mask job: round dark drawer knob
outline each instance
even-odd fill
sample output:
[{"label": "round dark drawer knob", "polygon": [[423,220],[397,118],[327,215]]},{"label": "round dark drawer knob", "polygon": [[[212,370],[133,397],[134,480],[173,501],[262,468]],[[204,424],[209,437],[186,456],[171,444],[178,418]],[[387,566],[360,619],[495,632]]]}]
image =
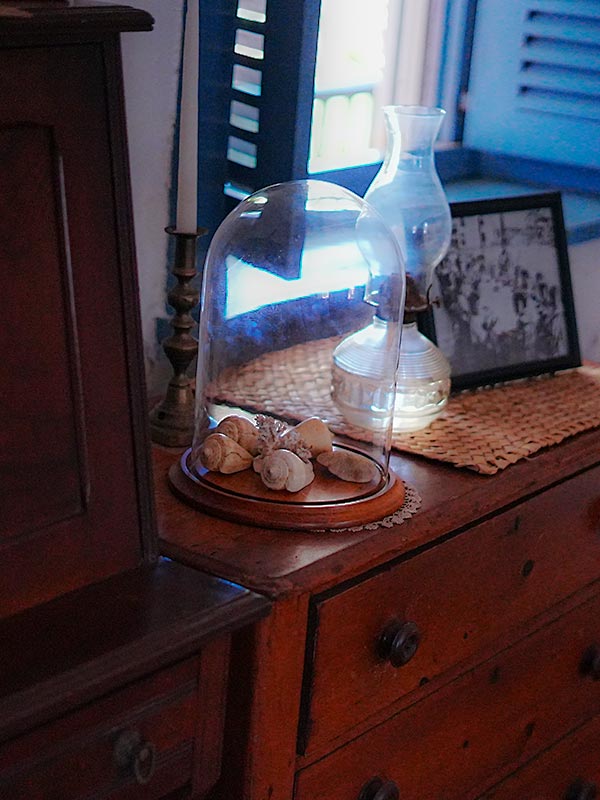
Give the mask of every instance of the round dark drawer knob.
[{"label": "round dark drawer knob", "polygon": [[414,621],[402,622],[395,620],[388,625],[382,633],[378,642],[378,652],[381,658],[390,662],[393,667],[398,668],[408,663],[414,656],[418,648],[421,637],[420,631]]},{"label": "round dark drawer knob", "polygon": [[588,675],[595,680],[600,680],[600,646],[593,644],[584,653],[581,663],[581,670],[584,675]]},{"label": "round dark drawer knob", "polygon": [[115,762],[119,768],[129,770],[138,784],[145,785],[150,781],[155,771],[156,749],[152,743],[144,741],[138,731],[127,730],[120,733],[115,743],[113,753]]},{"label": "round dark drawer knob", "polygon": [[398,787],[394,781],[386,781],[376,776],[366,783],[361,790],[357,800],[399,800],[400,796]]},{"label": "round dark drawer knob", "polygon": [[580,779],[578,779],[570,786],[565,796],[564,800],[594,800],[598,796],[596,784]]}]

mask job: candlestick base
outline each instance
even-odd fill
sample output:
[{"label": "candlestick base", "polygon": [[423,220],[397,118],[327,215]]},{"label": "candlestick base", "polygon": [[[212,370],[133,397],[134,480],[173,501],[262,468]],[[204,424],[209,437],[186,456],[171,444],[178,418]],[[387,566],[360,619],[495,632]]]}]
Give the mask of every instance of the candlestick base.
[{"label": "candlestick base", "polygon": [[178,281],[168,293],[168,301],[175,311],[171,323],[174,333],[162,342],[163,349],[171,364],[174,373],[169,383],[164,398],[150,411],[150,429],[152,441],[166,446],[185,447],[191,443],[194,429],[195,401],[192,379],[187,376],[187,371],[198,350],[198,340],[192,336],[191,331],[196,324],[190,313],[199,302],[199,291],[190,284],[196,276],[196,247],[198,238],[207,233],[207,229],[201,228],[194,233],[180,232],[170,225],[165,231],[175,237],[175,252],[172,273]]}]

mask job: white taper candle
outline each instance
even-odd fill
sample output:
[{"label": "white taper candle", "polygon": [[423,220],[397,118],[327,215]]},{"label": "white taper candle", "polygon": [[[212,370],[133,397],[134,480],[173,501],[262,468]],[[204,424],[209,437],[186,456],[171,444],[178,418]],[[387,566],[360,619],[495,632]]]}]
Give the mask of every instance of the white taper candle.
[{"label": "white taper candle", "polygon": [[198,92],[199,66],[199,0],[187,0],[187,9],[184,23],[182,81],[179,121],[179,145],[176,226],[178,232],[195,233],[197,229],[198,165]]}]

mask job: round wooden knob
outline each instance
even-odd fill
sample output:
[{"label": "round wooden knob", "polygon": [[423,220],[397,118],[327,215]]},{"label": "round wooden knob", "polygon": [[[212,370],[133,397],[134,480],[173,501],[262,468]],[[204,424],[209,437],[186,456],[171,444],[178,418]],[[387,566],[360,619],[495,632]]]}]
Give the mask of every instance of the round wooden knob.
[{"label": "round wooden knob", "polygon": [[581,670],[584,675],[588,675],[594,680],[600,680],[600,646],[593,644],[584,653],[581,663]]},{"label": "round wooden knob", "polygon": [[398,668],[408,663],[414,656],[420,643],[421,635],[417,626],[413,621],[403,622],[394,619],[384,630],[378,640],[378,652],[381,658],[390,662],[393,667]]},{"label": "round wooden knob", "polygon": [[565,796],[564,800],[594,800],[597,796],[597,788],[596,784],[578,778],[569,788]]},{"label": "round wooden knob", "polygon": [[115,743],[113,753],[115,763],[121,768],[130,771],[138,784],[145,785],[150,781],[155,771],[156,749],[152,743],[144,741],[138,731],[131,730],[121,732]]},{"label": "round wooden knob", "polygon": [[385,781],[378,777],[374,777],[363,786],[357,800],[399,800],[400,796],[398,787],[394,781]]}]

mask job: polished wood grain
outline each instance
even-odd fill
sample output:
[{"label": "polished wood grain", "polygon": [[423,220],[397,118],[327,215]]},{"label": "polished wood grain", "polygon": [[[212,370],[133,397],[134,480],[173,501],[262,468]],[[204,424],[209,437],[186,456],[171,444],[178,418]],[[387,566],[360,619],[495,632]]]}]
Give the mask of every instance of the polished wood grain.
[{"label": "polished wood grain", "polygon": [[[597,597],[600,529],[600,430],[574,437],[490,478],[415,457],[395,453],[392,466],[423,498],[417,514],[401,524],[372,531],[307,533],[232,522],[199,511],[178,500],[169,489],[167,474],[179,453],[156,446],[153,451],[159,533],[162,551],[186,563],[241,582],[272,597],[276,611],[284,605],[286,624],[261,623],[262,635],[247,630],[232,669],[234,719],[228,722],[223,773],[236,776],[234,784],[218,783],[214,800],[242,796],[246,800],[308,800],[355,797],[374,777],[382,787],[394,780],[402,797],[438,800],[441,796],[471,800],[597,711],[597,683],[577,673],[582,625],[591,625],[592,612],[574,622],[575,609]],[[422,639],[407,665],[395,669],[379,651],[380,634],[392,621],[416,622]],[[514,678],[488,686],[487,666],[501,652]],[[272,680],[260,681],[246,665],[257,661],[274,669]],[[554,642],[544,639],[539,653],[528,645],[554,630],[566,619]],[[558,668],[564,669],[565,689],[554,686]],[[535,711],[541,703],[545,719],[537,720]],[[546,705],[558,692],[559,706]],[[475,733],[455,740],[464,728]],[[589,646],[597,635],[588,626]],[[268,747],[274,736],[282,747]],[[277,692],[277,704],[269,699],[269,692]]]},{"label": "polished wood grain", "polygon": [[199,660],[199,681],[201,696],[197,717],[194,750],[194,766],[192,782],[194,796],[204,797],[217,781],[221,771],[225,716],[228,702],[227,691],[231,637],[220,635],[212,638],[203,645]]},{"label": "polished wood grain", "polygon": [[35,27],[35,42],[19,47],[8,37],[6,17],[0,17],[0,173],[3,189],[0,198],[0,287],[5,305],[4,382],[11,388],[0,394],[3,446],[0,450],[0,477],[7,491],[0,494],[0,530],[4,570],[0,588],[0,618],[156,557],[151,495],[148,483],[148,436],[142,414],[145,404],[136,277],[129,198],[117,36],[87,33],[61,48],[37,40],[43,29]]},{"label": "polished wood grain", "polygon": [[305,626],[302,621],[306,619],[307,597],[291,597],[276,604],[270,615],[252,628],[247,627],[234,639],[231,658],[232,666],[228,695],[229,699],[225,734],[223,774],[214,794],[214,798],[292,798],[295,769],[295,749],[299,710],[298,700],[301,690],[302,671],[297,667],[303,662],[305,647]]},{"label": "polished wood grain", "polygon": [[[600,456],[600,429],[575,437],[528,460],[520,462],[491,478],[407,455],[393,454],[391,465],[400,477],[417,490],[423,500],[421,509],[409,522],[383,530],[321,534],[284,531],[229,522],[191,508],[173,497],[167,478],[168,469],[179,459],[179,452],[159,447],[153,448],[158,526],[162,552],[191,565],[218,574],[275,597],[292,592],[321,591],[362,573],[386,561],[431,543],[443,535],[472,524],[598,463]],[[600,490],[600,486],[584,501],[584,513],[589,516],[590,524],[600,526]]]},{"label": "polished wood grain", "polygon": [[[589,512],[589,501],[600,489],[600,468],[594,468],[558,486],[555,491],[537,496],[473,528],[466,537],[460,535],[376,575],[344,591],[315,600],[314,663],[304,678],[310,684],[311,704],[304,723],[310,728],[308,750],[330,740],[466,659],[510,631],[515,635],[528,621],[571,594],[574,586],[582,587],[598,578],[600,559],[600,539],[597,522]],[[421,635],[416,652],[406,665],[395,667],[379,653],[378,640],[392,619],[414,622]]]},{"label": "polished wood grain", "polygon": [[[3,658],[0,663],[0,797],[44,800],[104,796],[115,798],[164,798],[178,786],[187,796],[204,797],[220,776],[231,633],[264,617],[270,609],[267,600],[240,587],[163,559],[157,565],[126,572],[0,621]],[[150,783],[139,786],[130,768],[114,767],[114,749],[117,736],[131,731],[156,750],[155,773]]]},{"label": "polished wood grain", "polygon": [[[0,272],[0,292],[5,302],[3,365],[12,380],[6,382],[0,395],[0,417],[8,422],[3,426],[0,477],[3,489],[0,495],[0,518],[5,522],[0,531],[0,537],[4,541],[43,527],[54,525],[84,514],[89,482],[89,465],[84,440],[83,398],[73,291],[73,278],[65,247],[67,234],[59,158],[51,126],[21,124],[0,128],[0,177],[5,203],[0,219],[3,268]],[[15,163],[28,164],[27,175],[14,167]],[[39,303],[31,287],[45,300]]]},{"label": "polished wood grain", "polygon": [[0,661],[0,741],[22,732],[27,728],[66,710],[67,706],[81,704],[119,684],[136,679],[167,662],[182,658],[198,650],[201,643],[251,622],[269,613],[269,604],[265,599],[244,589],[162,559],[158,564],[119,575],[0,621],[0,639],[3,655]]},{"label": "polished wood grain", "polygon": [[[596,792],[600,791],[600,717],[582,726],[503,782],[481,795],[479,800],[514,800],[521,797],[530,800],[591,800],[592,796],[590,787],[596,786]],[[586,785],[589,793],[585,794]]]},{"label": "polished wood grain", "polygon": [[[195,729],[202,696],[199,692],[197,658],[192,658],[119,691],[83,710],[62,718],[0,748],[0,796],[17,800],[46,800],[50,797],[71,800],[109,792],[112,799],[122,795],[135,800],[154,800],[179,787],[191,783]],[[153,749],[153,769],[146,782],[138,783],[131,765],[120,763],[115,754],[119,736],[136,734]]]},{"label": "polished wood grain", "polygon": [[597,597],[466,673],[451,684],[380,725],[300,773],[297,780],[295,800],[344,800],[358,797],[362,786],[375,775],[396,781],[402,798],[409,800],[437,800],[441,797],[462,797],[483,784],[523,763],[552,743],[565,732],[600,712],[600,685],[580,672],[582,656],[588,646],[600,636],[600,597]]},{"label": "polished wood grain", "polygon": [[7,800],[176,800],[204,798],[220,776],[231,635],[267,615],[270,603],[247,589],[158,557],[152,493],[137,284],[129,191],[119,38],[121,31],[151,29],[151,15],[129,8],[41,1],[13,4],[25,13],[0,19],[0,280],[4,303],[5,338],[0,399],[0,550],[3,560],[0,601],[0,797]]},{"label": "polished wood grain", "polygon": [[189,464],[185,453],[179,462],[174,464],[169,471],[170,487],[178,497],[199,510],[247,525],[298,530],[342,529],[376,521],[392,514],[402,506],[405,496],[405,486],[392,471],[384,478],[377,466],[379,478],[366,484],[340,480],[318,463],[314,463],[314,480],[299,492],[276,491],[268,489],[254,470],[250,469],[232,474],[223,474],[202,469],[197,472]]},{"label": "polished wood grain", "polygon": [[152,17],[145,11],[124,5],[111,5],[82,0],[72,3],[67,0],[51,2],[40,0],[9,0],[5,4],[11,8],[20,10],[22,14],[2,16],[0,28],[0,41],[4,40],[16,44],[26,41],[45,40],[51,35],[56,42],[63,37],[69,41],[73,41],[73,35],[82,38],[126,31],[148,31],[152,29],[153,23]]},{"label": "polished wood grain", "polygon": [[[259,474],[250,468],[230,475],[226,475],[201,468],[198,472],[198,477],[204,482],[210,484],[220,491],[279,504],[283,503],[293,509],[294,506],[302,507],[308,504],[342,504],[367,497],[379,491],[383,482],[380,469],[372,462],[377,476],[367,483],[348,482],[338,479],[316,461],[312,461],[315,479],[300,491],[291,493],[284,490],[279,491],[267,488],[262,481]],[[247,517],[244,522],[249,522]]]}]

